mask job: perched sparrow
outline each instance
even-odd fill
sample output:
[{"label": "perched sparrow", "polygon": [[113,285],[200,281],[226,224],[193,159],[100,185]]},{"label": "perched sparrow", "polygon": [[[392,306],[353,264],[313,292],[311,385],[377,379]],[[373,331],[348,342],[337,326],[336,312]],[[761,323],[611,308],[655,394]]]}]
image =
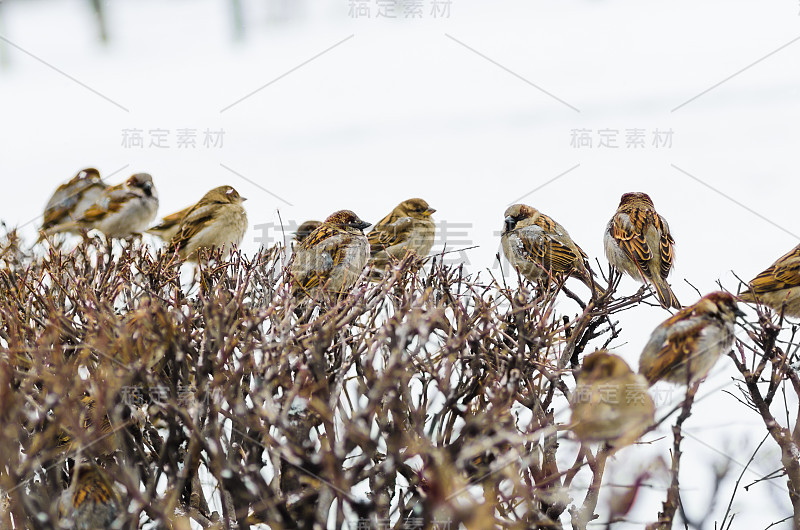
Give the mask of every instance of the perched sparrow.
[{"label": "perched sparrow", "polygon": [[636,193],[623,194],[617,211],[608,224],[604,238],[605,252],[608,260],[614,267],[643,282],[649,282],[654,286],[659,301],[664,307],[680,309],[681,305],[672,291],[666,279],[673,265],[674,256],[673,251],[674,240],[670,234],[669,227],[665,219],[656,212],[652,201],[646,193]]},{"label": "perched sparrow", "polygon": [[576,277],[592,289],[592,281],[586,265],[587,256],[583,251],[571,238],[566,230],[558,223],[551,218],[528,205],[516,204],[507,208],[505,212],[505,222],[501,238],[504,254],[511,265],[517,268],[530,281],[540,281],[559,274]]},{"label": "perched sparrow", "polygon": [[[89,431],[89,435],[94,441],[93,446],[106,439],[114,432],[108,415],[103,415],[101,419],[99,427],[96,427],[92,418],[97,415],[94,411],[96,402],[95,399],[89,396],[82,396],[81,401],[82,409],[80,417],[80,425],[84,430]],[[68,432],[60,431],[57,435],[56,444],[59,449],[69,451],[73,450],[73,438]],[[113,452],[115,449],[113,439],[108,439],[107,443],[103,443],[99,446],[93,447],[93,451],[108,452]]]},{"label": "perched sparrow", "polygon": [[702,298],[696,303],[681,310],[658,326],[653,332],[640,357],[639,371],[651,385],[660,380],[681,384],[691,384],[704,378],[712,368],[719,357],[727,353],[733,344],[735,318],[744,314],[738,309],[735,298],[731,294],[724,292],[712,292]]},{"label": "perched sparrow", "polygon": [[160,223],[147,229],[146,232],[157,236],[164,241],[170,241],[178,231],[180,227],[180,222],[189,211],[193,208],[190,206],[179,211],[163,217]]},{"label": "perched sparrow", "polygon": [[77,530],[93,530],[109,528],[122,512],[120,496],[104,471],[95,464],[81,464],[74,469],[69,487],[63,492],[59,501],[59,517],[62,523],[62,527],[73,528]]},{"label": "perched sparrow", "polygon": [[180,222],[178,231],[172,239],[167,252],[172,255],[177,249],[182,259],[196,259],[196,250],[202,247],[206,248],[227,246],[229,252],[232,246],[240,244],[247,228],[247,214],[241,203],[247,199],[240,196],[232,186],[221,186],[208,191],[200,201],[190,208]]},{"label": "perched sparrow", "polygon": [[392,261],[399,261],[410,251],[421,257],[426,257],[434,243],[435,224],[431,216],[436,210],[429,207],[428,203],[422,199],[412,198],[401,203],[388,215],[378,222],[367,236],[371,247],[371,261],[376,269],[383,269]]},{"label": "perched sparrow", "polygon": [[309,234],[296,248],[291,268],[292,288],[293,295],[313,297],[314,290],[324,287],[327,292],[340,296],[352,287],[367,263],[369,256],[369,242],[362,230],[371,224],[362,220],[351,210],[341,210],[332,214],[318,227]]},{"label": "perched sparrow", "polygon": [[792,250],[780,258],[763,272],[758,275],[749,283],[750,287],[739,295],[740,299],[747,302],[760,302],[788,316],[795,317],[800,317],[800,244]]},{"label": "perched sparrow", "polygon": [[80,171],[68,182],[60,185],[53,194],[45,207],[42,229],[46,230],[56,225],[77,219],[91,206],[97,201],[108,186],[101,179],[98,170],[94,168],[87,168]]},{"label": "perched sparrow", "polygon": [[615,446],[623,446],[634,442],[653,422],[655,409],[653,401],[647,392],[648,384],[645,378],[633,372],[625,361],[619,356],[603,351],[597,351],[586,356],[581,369],[577,376],[577,385],[571,397],[572,418],[571,418],[572,430],[581,441],[606,441]]},{"label": "perched sparrow", "polygon": [[320,221],[310,220],[306,221],[300,225],[295,233],[294,239],[296,243],[300,243],[315,229],[322,224]]},{"label": "perched sparrow", "polygon": [[105,189],[98,199],[75,220],[63,223],[51,227],[45,232],[49,234],[60,232],[80,233],[92,229],[98,229],[110,238],[124,238],[140,233],[145,230],[155,217],[158,207],[158,198],[150,175],[146,173],[137,173],[123,183]]}]

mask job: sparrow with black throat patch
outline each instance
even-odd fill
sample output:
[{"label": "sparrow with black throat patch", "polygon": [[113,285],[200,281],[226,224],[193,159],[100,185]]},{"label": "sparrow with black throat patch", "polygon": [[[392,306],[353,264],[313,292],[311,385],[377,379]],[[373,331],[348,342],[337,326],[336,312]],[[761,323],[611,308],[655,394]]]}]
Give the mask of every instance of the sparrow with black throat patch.
[{"label": "sparrow with black throat patch", "polygon": [[370,253],[369,241],[362,231],[371,224],[363,221],[351,210],[340,210],[330,215],[326,220],[299,243],[295,250],[290,271],[293,296],[300,298],[314,298],[322,290],[337,298],[346,294],[353,286],[367,264]]},{"label": "sparrow with black throat patch", "polygon": [[511,265],[519,270],[522,275],[529,280],[547,284],[551,278],[558,276],[572,276],[578,278],[591,289],[595,289],[587,263],[587,255],[572,239],[564,227],[545,214],[530,206],[522,204],[516,204],[506,208],[501,240],[504,254]]}]

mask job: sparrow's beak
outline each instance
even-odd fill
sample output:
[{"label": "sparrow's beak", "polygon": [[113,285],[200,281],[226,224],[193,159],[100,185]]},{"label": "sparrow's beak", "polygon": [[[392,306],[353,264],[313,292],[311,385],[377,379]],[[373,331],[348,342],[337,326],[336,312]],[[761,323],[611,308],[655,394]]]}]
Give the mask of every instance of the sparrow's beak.
[{"label": "sparrow's beak", "polygon": [[152,185],[150,182],[146,182],[141,186],[144,191],[146,195],[151,196],[152,194]]},{"label": "sparrow's beak", "polygon": [[738,317],[745,317],[746,315],[747,314],[737,307],[734,311],[735,316]]},{"label": "sparrow's beak", "polygon": [[353,227],[362,230],[370,226],[372,224],[371,223],[358,219],[349,224]]},{"label": "sparrow's beak", "polygon": [[243,202],[247,200],[247,198],[242,196],[240,196],[240,201]]},{"label": "sparrow's beak", "polygon": [[517,223],[517,221],[511,216],[509,216],[505,218],[504,232],[508,232],[514,229]]},{"label": "sparrow's beak", "polygon": [[436,209],[432,208],[429,207],[424,213],[429,216],[436,212]]}]

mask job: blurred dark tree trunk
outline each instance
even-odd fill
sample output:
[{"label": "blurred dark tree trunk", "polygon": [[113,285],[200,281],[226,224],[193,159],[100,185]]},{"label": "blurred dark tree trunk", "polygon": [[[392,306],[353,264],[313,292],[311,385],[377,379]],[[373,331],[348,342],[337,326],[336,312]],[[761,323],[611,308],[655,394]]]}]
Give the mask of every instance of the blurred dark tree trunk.
[{"label": "blurred dark tree trunk", "polygon": [[103,0],[90,0],[92,8],[96,18],[98,26],[100,39],[104,44],[108,42],[108,33],[105,7],[103,4]]},{"label": "blurred dark tree trunk", "polygon": [[234,36],[235,40],[241,40],[244,36],[244,18],[241,0],[231,0],[231,7],[233,26]]}]

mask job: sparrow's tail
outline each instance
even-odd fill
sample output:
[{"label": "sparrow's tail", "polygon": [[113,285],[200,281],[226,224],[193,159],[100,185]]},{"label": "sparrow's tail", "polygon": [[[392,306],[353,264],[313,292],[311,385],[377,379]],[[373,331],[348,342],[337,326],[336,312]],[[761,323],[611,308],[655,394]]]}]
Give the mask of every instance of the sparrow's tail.
[{"label": "sparrow's tail", "polygon": [[596,275],[589,266],[588,261],[584,260],[580,265],[575,267],[570,273],[570,275],[577,278],[591,290],[593,299],[605,294],[605,290],[600,287],[595,281]]},{"label": "sparrow's tail", "polygon": [[666,281],[659,278],[657,279],[653,279],[652,284],[656,291],[657,297],[662,306],[668,309],[669,308],[681,309],[682,306]]},{"label": "sparrow's tail", "polygon": [[170,238],[167,238],[168,230],[162,229],[160,224],[159,225],[146,229],[144,232],[155,236],[160,238],[165,241],[169,242]]},{"label": "sparrow's tail", "polygon": [[40,237],[39,241],[43,240],[46,237],[51,237],[58,233],[65,233],[80,234],[86,231],[85,227],[76,221],[70,221],[52,226],[40,231]]},{"label": "sparrow's tail", "polygon": [[755,303],[757,301],[755,293],[750,289],[746,289],[745,291],[741,292],[738,296],[742,301],[747,302]]},{"label": "sparrow's tail", "polygon": [[581,273],[582,272],[572,273],[576,277],[590,289],[592,293],[592,298],[596,298],[606,292],[594,281],[593,275],[587,272]]}]

